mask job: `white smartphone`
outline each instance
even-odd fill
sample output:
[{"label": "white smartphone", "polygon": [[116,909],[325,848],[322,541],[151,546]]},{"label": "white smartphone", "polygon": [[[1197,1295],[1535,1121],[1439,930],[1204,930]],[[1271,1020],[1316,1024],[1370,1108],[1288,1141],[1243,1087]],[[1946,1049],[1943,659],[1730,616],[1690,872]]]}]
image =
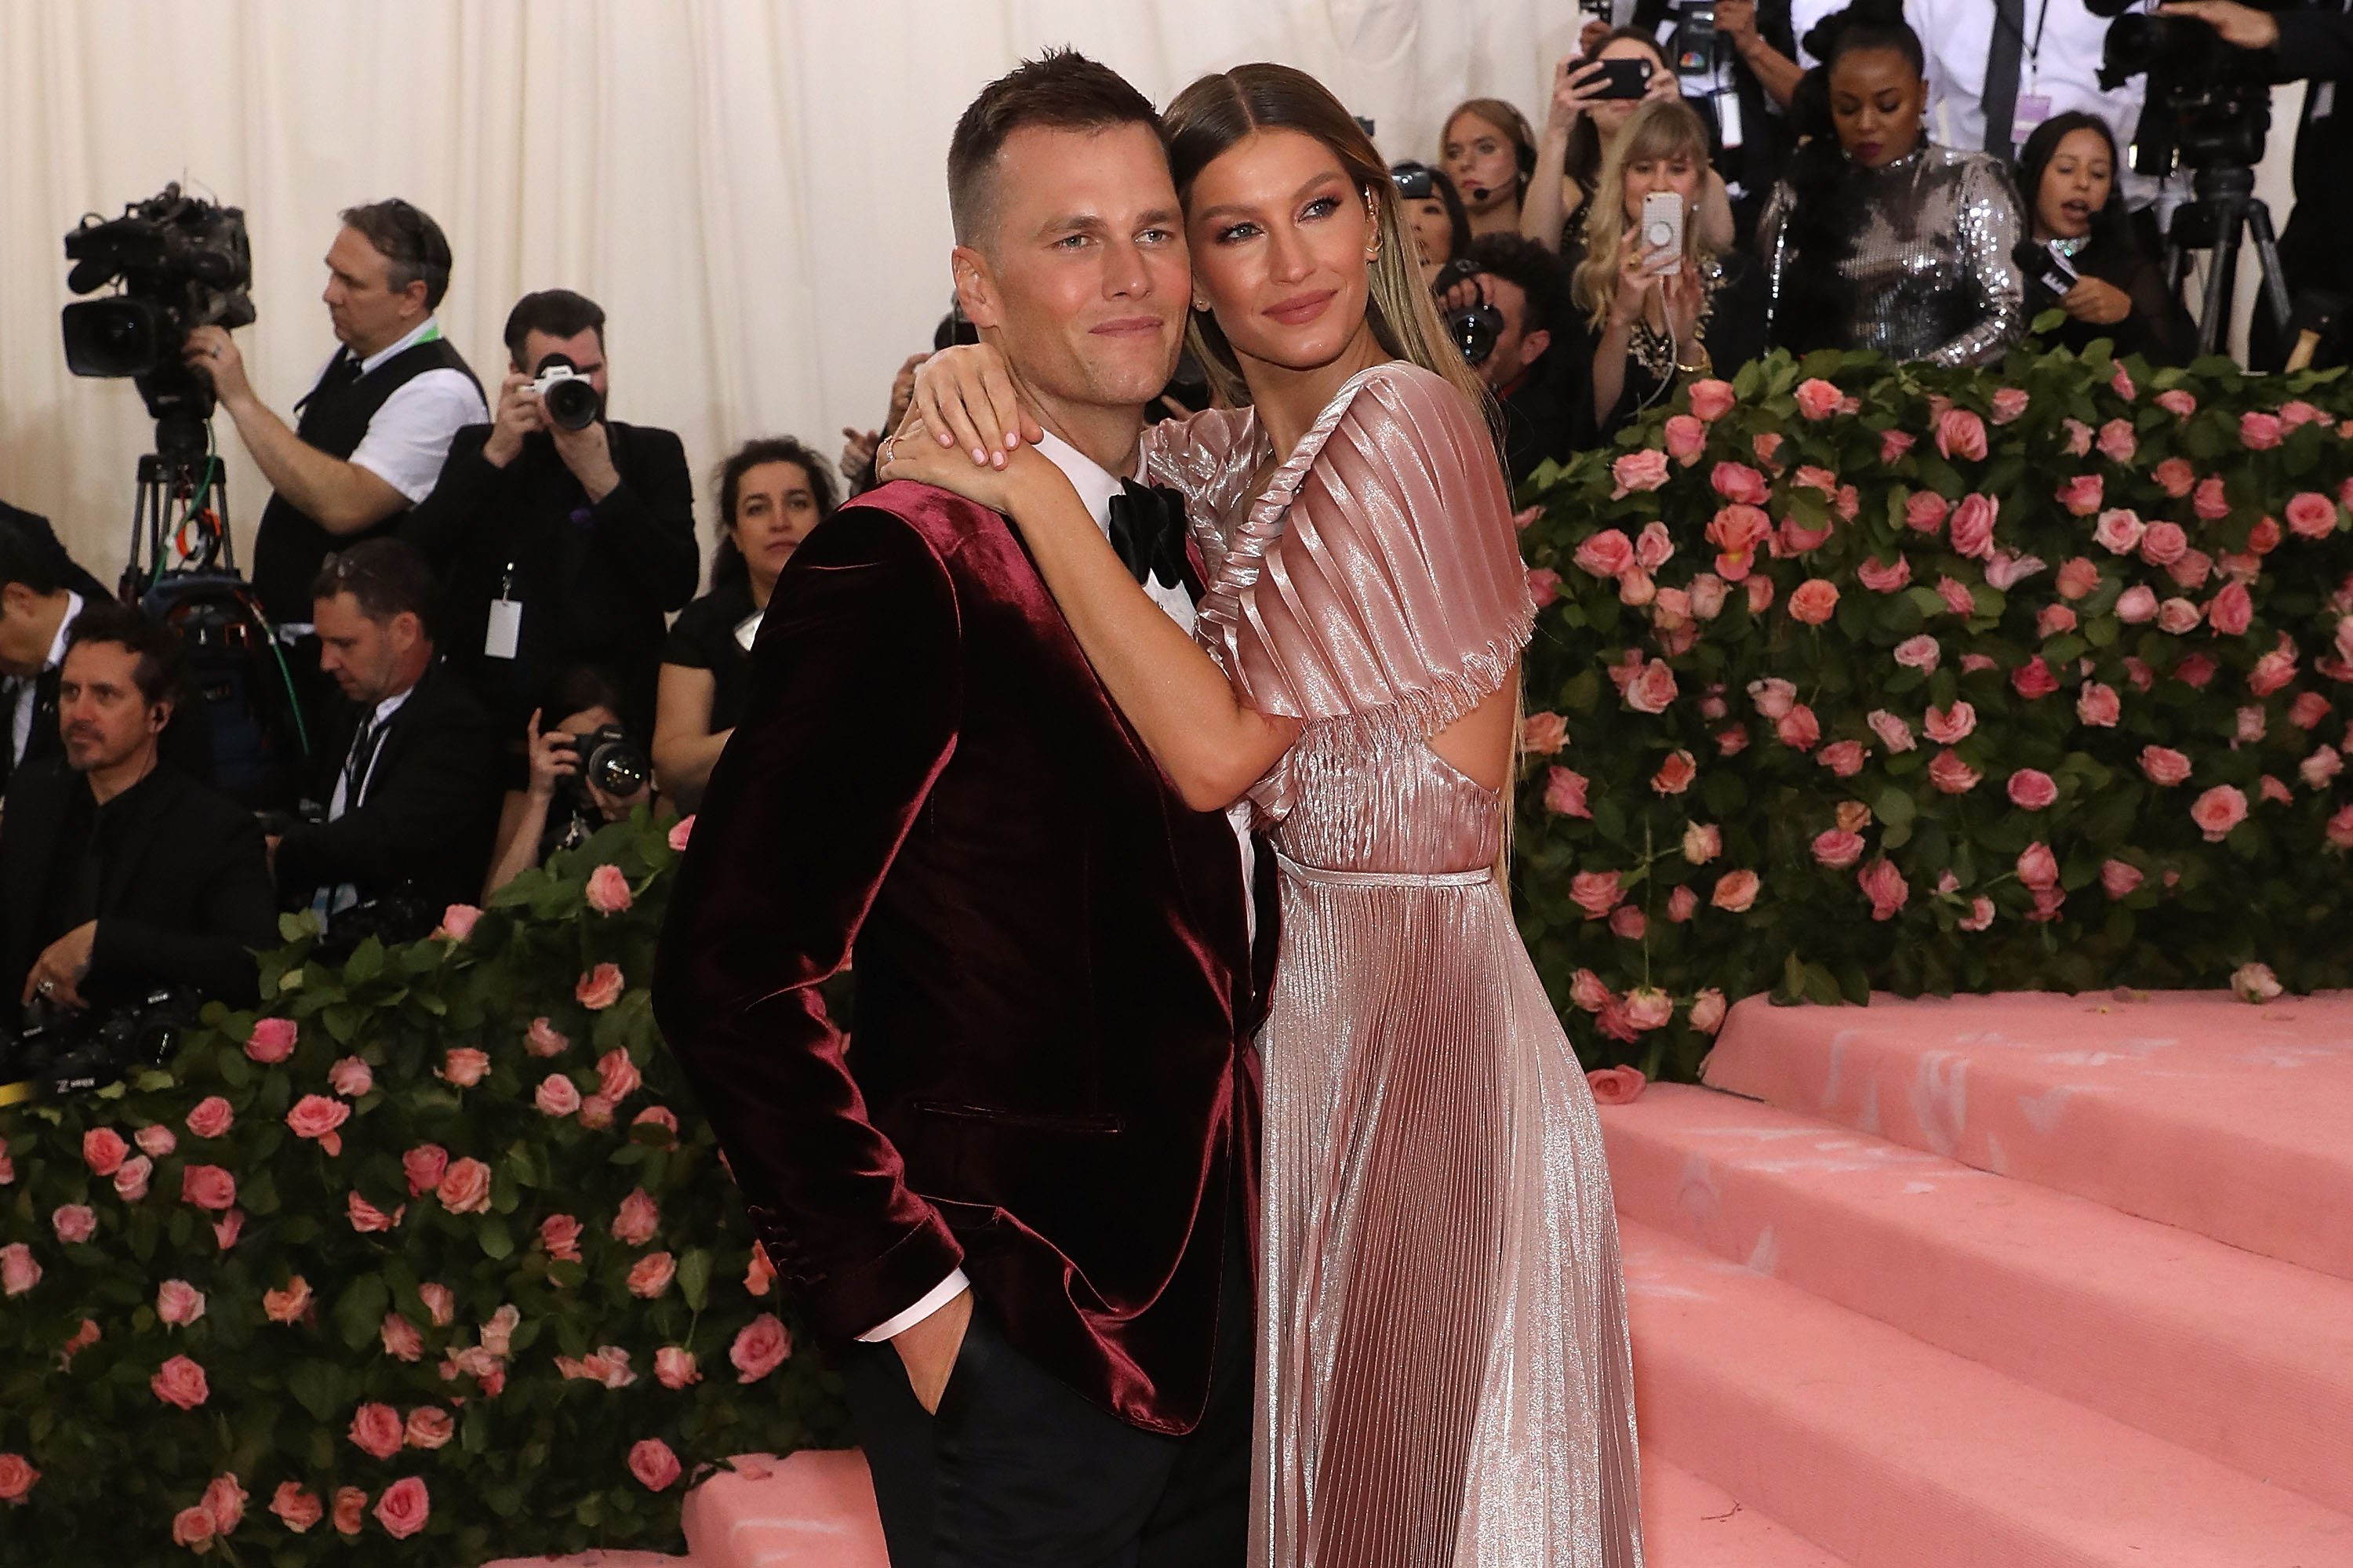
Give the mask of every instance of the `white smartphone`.
[{"label": "white smartphone", "polygon": [[1645,252],[1667,251],[1674,258],[1674,265],[1680,266],[1684,244],[1684,199],[1674,192],[1654,192],[1645,196],[1641,208],[1640,229]]}]

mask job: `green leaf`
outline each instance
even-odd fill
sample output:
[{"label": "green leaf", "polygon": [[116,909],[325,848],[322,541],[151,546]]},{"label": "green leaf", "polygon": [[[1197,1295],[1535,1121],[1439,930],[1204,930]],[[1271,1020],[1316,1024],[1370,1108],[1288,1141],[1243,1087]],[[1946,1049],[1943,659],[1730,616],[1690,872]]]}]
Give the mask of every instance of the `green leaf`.
[{"label": "green leaf", "polygon": [[287,1388],[308,1413],[320,1423],[332,1423],[343,1413],[349,1379],[344,1369],[332,1362],[304,1359],[296,1362],[287,1376]]},{"label": "green leaf", "polygon": [[389,1304],[389,1294],[383,1277],[372,1272],[355,1278],[336,1300],[332,1311],[332,1321],[347,1346],[356,1351],[378,1338]]},{"label": "green leaf", "polygon": [[504,1221],[495,1215],[481,1220],[477,1232],[477,1240],[484,1255],[493,1260],[502,1260],[511,1255],[515,1248],[513,1239]]},{"label": "green leaf", "polygon": [[1873,803],[1873,812],[1883,823],[1890,827],[1908,827],[1916,814],[1916,802],[1907,790],[1892,787],[1882,791]]},{"label": "green leaf", "polygon": [[700,1313],[706,1308],[712,1260],[710,1253],[702,1247],[688,1250],[680,1260],[677,1274],[682,1298],[692,1311]]},{"label": "green leaf", "polygon": [[385,966],[385,947],[377,937],[371,935],[363,939],[354,948],[343,968],[343,979],[347,987],[356,987],[375,980],[383,974]]}]

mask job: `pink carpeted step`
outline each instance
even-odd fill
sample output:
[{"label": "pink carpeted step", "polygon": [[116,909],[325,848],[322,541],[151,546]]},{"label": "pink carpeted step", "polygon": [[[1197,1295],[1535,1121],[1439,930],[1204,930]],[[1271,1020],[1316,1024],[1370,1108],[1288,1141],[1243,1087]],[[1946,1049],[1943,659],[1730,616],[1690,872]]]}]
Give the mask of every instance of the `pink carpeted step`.
[{"label": "pink carpeted step", "polygon": [[1642,1501],[1645,1553],[1648,1568],[1846,1568],[1838,1559],[1646,1446],[1641,1457]]},{"label": "pink carpeted step", "polygon": [[733,1471],[714,1476],[689,1494],[682,1524],[696,1563],[708,1568],[889,1568],[867,1463],[858,1450],[802,1450],[781,1460],[767,1455],[739,1457]]},{"label": "pink carpeted step", "polygon": [[1616,1200],[1621,1213],[1758,1271],[2345,1512],[2353,1513],[2353,1283],[2247,1253],[2191,1233],[1707,1089],[1656,1086],[1633,1104],[1602,1110]]},{"label": "pink carpeted step", "polygon": [[2353,1518],[2163,1441],[1632,1221],[1622,1221],[1641,1418],[1647,1445],[1859,1568],[2311,1568],[2353,1563]]},{"label": "pink carpeted step", "polygon": [[2291,1263],[2353,1279],[2353,995],[2337,993],[2250,1006],[2223,992],[2133,993],[2145,999],[2019,993],[1942,1000],[1876,998],[1869,1008],[1773,1007],[1757,997],[1736,1006],[1704,1074],[1707,1084],[1988,1170],[2073,1193]]},{"label": "pink carpeted step", "polygon": [[586,1552],[558,1557],[539,1557],[525,1559],[503,1559],[484,1564],[482,1568],[699,1568],[700,1559],[642,1552],[593,1550]]}]

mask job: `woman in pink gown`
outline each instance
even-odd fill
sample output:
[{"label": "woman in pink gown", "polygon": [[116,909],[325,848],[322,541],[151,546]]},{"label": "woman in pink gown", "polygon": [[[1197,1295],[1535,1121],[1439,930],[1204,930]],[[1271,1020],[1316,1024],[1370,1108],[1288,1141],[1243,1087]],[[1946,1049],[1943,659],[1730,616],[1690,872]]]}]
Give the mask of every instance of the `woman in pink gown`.
[{"label": "woman in pink gown", "polygon": [[[1534,615],[1496,451],[1472,382],[1420,286],[1398,200],[1372,144],[1323,88],[1286,67],[1250,66],[1195,83],[1170,109],[1166,126],[1193,257],[1198,350],[1244,407],[1153,427],[1144,437],[1149,477],[1182,492],[1206,576],[1192,648],[1136,588],[1067,484],[1016,483],[1024,453],[996,475],[923,439],[891,468],[1009,510],[1107,689],[1194,805],[1218,807],[1247,791],[1279,857],[1282,943],[1261,1051],[1264,1114],[1251,1563],[1274,1568],[1639,1568],[1641,1559],[1631,1374],[1618,1242],[1602,1142],[1588,1087],[1525,949],[1498,878],[1520,657]],[[929,407],[948,385],[983,428],[982,349],[926,376]]]}]

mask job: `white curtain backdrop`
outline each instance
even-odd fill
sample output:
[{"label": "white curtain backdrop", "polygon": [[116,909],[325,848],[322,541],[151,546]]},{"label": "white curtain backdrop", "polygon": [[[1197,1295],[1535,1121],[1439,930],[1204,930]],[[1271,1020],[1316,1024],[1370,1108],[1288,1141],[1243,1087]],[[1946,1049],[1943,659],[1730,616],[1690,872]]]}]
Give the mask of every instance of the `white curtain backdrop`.
[{"label": "white curtain backdrop", "polygon": [[[440,221],[456,254],[443,325],[487,384],[504,371],[498,331],[513,299],[534,288],[571,286],[606,306],[616,416],[679,429],[694,465],[706,540],[711,469],[736,441],[793,432],[831,455],[845,424],[878,425],[896,364],[928,338],[947,301],[949,232],[942,170],[953,122],[976,88],[1029,53],[1069,42],[1114,66],[1162,104],[1201,71],[1267,58],[1312,70],[1377,127],[1388,158],[1430,157],[1446,109],[1478,93],[1539,109],[1550,61],[1571,47],[1577,18],[1567,0],[0,0],[0,498],[48,515],[82,563],[110,580],[123,562],[136,460],[153,430],[131,384],[73,378],[61,359],[57,313],[69,300],[61,237],[88,210],[111,215],[174,179],[247,211],[260,321],[240,334],[256,387],[284,416],[332,346],[320,290],[340,207],[397,194]],[[267,493],[224,414],[216,419],[241,560]]]}]

